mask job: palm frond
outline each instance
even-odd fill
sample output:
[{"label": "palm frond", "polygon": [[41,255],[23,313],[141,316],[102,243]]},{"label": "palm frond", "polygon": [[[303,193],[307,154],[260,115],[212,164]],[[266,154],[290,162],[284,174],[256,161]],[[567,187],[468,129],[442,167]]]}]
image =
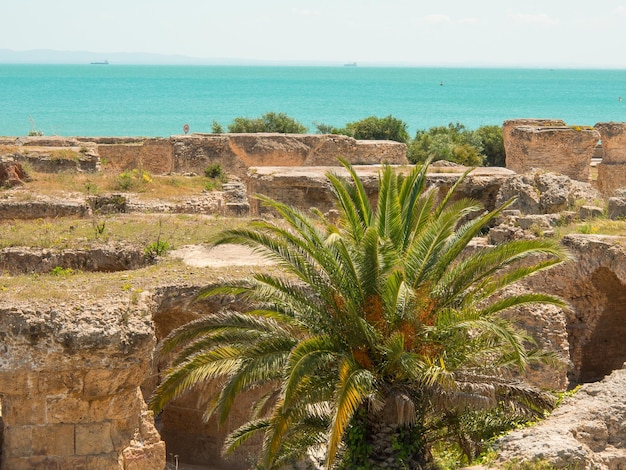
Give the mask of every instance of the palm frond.
[{"label": "palm frond", "polygon": [[331,468],[333,464],[345,431],[352,417],[358,408],[374,390],[375,382],[375,378],[370,371],[361,368],[349,358],[344,358],[339,366],[339,380],[336,398],[334,401],[335,407],[329,434],[326,462],[326,467]]},{"label": "palm frond", "polygon": [[223,453],[228,454],[234,452],[239,447],[253,437],[258,433],[266,433],[270,426],[270,420],[266,418],[260,418],[262,419],[249,420],[241,426],[230,433],[226,438],[223,444]]}]

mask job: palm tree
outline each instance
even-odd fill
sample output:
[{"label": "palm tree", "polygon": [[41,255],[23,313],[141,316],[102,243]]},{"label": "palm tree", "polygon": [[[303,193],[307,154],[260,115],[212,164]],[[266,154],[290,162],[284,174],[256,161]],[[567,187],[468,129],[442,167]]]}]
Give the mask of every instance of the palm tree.
[{"label": "palm tree", "polygon": [[213,242],[217,244],[232,243],[249,246],[280,264],[281,274],[259,273],[251,279],[205,290],[204,296],[235,294],[248,300],[251,310],[244,312],[225,311],[209,315],[172,332],[162,345],[162,354],[175,353],[173,364],[151,398],[151,408],[159,413],[168,402],[198,384],[216,379],[224,382],[205,415],[226,419],[237,395],[266,385],[270,391],[258,401],[248,422],[228,436],[224,449],[230,452],[258,432],[264,436],[259,466],[270,470],[314,451],[322,452],[324,468],[380,468],[383,462],[390,468],[425,468],[429,465],[428,434],[434,426],[447,426],[469,410],[493,408],[501,402],[514,403],[517,409],[528,410],[549,406],[543,395],[508,379],[510,369],[523,370],[531,362],[546,357],[534,348],[531,338],[501,317],[500,312],[527,303],[563,304],[559,298],[535,292],[507,295],[506,289],[522,278],[567,259],[567,253],[551,240],[512,241],[488,248],[467,250],[469,243],[509,204],[487,213],[475,200],[451,200],[456,185],[440,200],[426,185],[427,164],[404,175],[387,165],[380,170],[377,208],[370,204],[366,190],[353,168],[343,160],[349,179],[327,174],[338,207],[338,220],[329,220],[316,209],[310,214],[260,195],[261,201],[281,215],[280,221],[259,221],[247,228],[224,231]]}]

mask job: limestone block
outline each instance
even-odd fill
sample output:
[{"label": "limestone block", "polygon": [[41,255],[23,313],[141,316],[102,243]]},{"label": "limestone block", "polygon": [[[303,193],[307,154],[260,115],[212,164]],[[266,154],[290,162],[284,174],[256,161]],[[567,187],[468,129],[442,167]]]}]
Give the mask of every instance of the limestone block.
[{"label": "limestone block", "polygon": [[598,164],[596,168],[598,173],[597,182],[598,189],[605,195],[614,195],[618,189],[626,186],[626,163],[613,163],[607,162],[603,159],[601,163]]},{"label": "limestone block", "polygon": [[626,420],[626,370],[622,369],[614,372],[600,382],[585,384],[577,393],[570,397],[546,419],[531,427],[513,431],[498,441],[496,445],[499,454],[497,464],[514,461],[530,463],[538,459],[551,464],[556,468],[607,469],[622,469],[625,459],[623,444],[626,439],[626,428],[623,424]]},{"label": "limestone block", "polygon": [[620,197],[611,197],[608,201],[608,217],[613,220],[622,219],[626,218],[626,198]]},{"label": "limestone block", "polygon": [[45,397],[41,396],[23,396],[19,397],[13,396],[7,396],[2,399],[2,412],[5,425],[11,426],[37,425],[46,423],[46,404]]},{"label": "limestone block", "polygon": [[75,454],[74,443],[74,425],[68,424],[54,424],[56,425],[38,426],[33,427],[32,432],[32,453],[35,455],[52,456],[71,456]]},{"label": "limestone block", "polygon": [[[38,392],[48,395],[60,395],[70,393],[79,393],[83,391],[84,371],[71,370],[69,371],[56,371],[47,373],[43,372],[39,373],[38,380]],[[0,391],[5,389],[1,386],[0,386]]]},{"label": "limestone block", "polygon": [[23,371],[7,370],[4,368],[0,367],[0,390],[3,395],[22,395],[30,393],[34,390],[37,390],[38,384],[39,376],[36,372],[28,371]]},{"label": "limestone block", "polygon": [[[46,470],[50,469],[52,470],[63,469],[63,470],[67,467],[61,465],[67,460],[74,460],[74,458],[68,457],[63,458],[59,457],[31,456],[32,457],[16,458],[7,458],[2,461],[2,468],[10,470],[40,470],[38,469]],[[94,468],[92,467],[76,467],[72,466],[67,468],[79,470],[84,470]],[[102,470],[108,470],[106,467],[102,467]]]},{"label": "limestone block", "polygon": [[3,440],[4,443],[3,448],[4,458],[16,458],[27,457],[31,455],[32,443],[32,426],[7,426],[4,431]]},{"label": "limestone block", "polygon": [[161,469],[165,467],[166,459],[166,450],[165,443],[161,441],[156,443],[141,447],[129,447],[123,450],[124,470],[148,470]]},{"label": "limestone block", "polygon": [[[566,126],[566,124],[563,120],[555,119],[540,119],[526,118],[524,119],[519,119],[505,120],[503,124],[503,142],[505,149],[505,153],[508,154],[511,143],[511,130],[516,127],[523,126],[546,127],[553,127]],[[509,168],[508,162],[506,167]]]},{"label": "limestone block", "polygon": [[117,393],[112,395],[90,400],[88,404],[88,416],[90,421],[101,421],[113,418],[117,420],[130,418],[134,416],[136,420],[140,410],[137,394],[137,386],[134,389]]},{"label": "limestone block", "polygon": [[90,397],[107,396],[126,389],[134,390],[137,385],[136,378],[141,372],[135,367],[129,367],[125,369],[117,369],[113,370],[107,369],[91,369],[85,374],[84,385],[84,396]]},{"label": "limestone block", "polygon": [[77,424],[75,428],[75,453],[78,455],[91,455],[109,453],[115,451],[111,437],[111,425],[108,421],[90,424]]},{"label": "limestone block", "polygon": [[585,220],[596,218],[602,216],[604,212],[603,208],[595,206],[584,205],[579,208],[579,215],[580,219]]},{"label": "limestone block", "polygon": [[559,173],[580,181],[588,181],[591,161],[600,138],[599,132],[594,129],[565,127],[548,127],[518,126],[510,129],[509,140],[506,150],[506,167],[518,173],[523,173],[533,168],[538,168]]},{"label": "limestone block", "polygon": [[80,397],[74,396],[60,396],[56,395],[47,398],[46,407],[46,415],[48,423],[79,423],[89,421],[89,415],[90,403]]},{"label": "limestone block", "polygon": [[626,164],[626,123],[622,122],[606,122],[602,123],[597,123],[594,127],[599,131],[602,142],[602,162],[606,164],[613,163],[617,163]]}]

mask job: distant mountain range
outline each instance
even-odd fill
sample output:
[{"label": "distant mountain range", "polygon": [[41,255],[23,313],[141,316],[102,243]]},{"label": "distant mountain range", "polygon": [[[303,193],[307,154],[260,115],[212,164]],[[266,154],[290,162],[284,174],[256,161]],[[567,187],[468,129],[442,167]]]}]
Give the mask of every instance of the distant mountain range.
[{"label": "distant mountain range", "polygon": [[63,51],[40,49],[36,50],[18,51],[6,49],[0,49],[0,63],[11,64],[89,64],[93,62],[103,62],[108,61],[109,64],[132,64],[141,65],[145,64],[162,65],[342,65],[337,63],[327,62],[266,61],[247,59],[225,58],[203,58],[180,55],[171,55],[148,53],[100,53],[85,51]]}]

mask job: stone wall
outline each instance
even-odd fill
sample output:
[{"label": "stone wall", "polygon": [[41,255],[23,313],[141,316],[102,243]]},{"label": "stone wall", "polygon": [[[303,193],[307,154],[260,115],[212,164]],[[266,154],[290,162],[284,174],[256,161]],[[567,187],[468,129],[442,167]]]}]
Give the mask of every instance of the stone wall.
[{"label": "stone wall", "polygon": [[[626,344],[623,339],[626,335],[626,250],[624,246],[626,238],[592,235],[567,235],[562,242],[574,256],[574,260],[533,276],[524,283],[533,290],[557,295],[568,301],[569,307],[561,313],[549,312],[536,318],[526,326],[539,337],[546,337],[557,333],[554,323],[564,313],[568,340],[566,344],[559,340],[548,340],[552,345],[550,349],[562,355],[569,353],[571,365],[567,375],[571,384],[598,381],[626,362]],[[555,370],[552,375],[558,375],[559,371]]]},{"label": "stone wall", "polygon": [[531,125],[515,126],[508,124],[507,131],[503,134],[506,152],[506,167],[518,173],[528,172],[532,168],[538,168],[563,174],[579,181],[589,181],[591,159],[600,139],[600,134],[596,129],[564,126],[543,126]]},{"label": "stone wall", "polygon": [[129,141],[125,139],[121,141],[96,139],[97,145],[97,151],[100,157],[101,162],[106,162],[107,168],[121,171],[125,171],[135,169],[142,169],[153,174],[166,174],[172,172],[174,168],[174,157],[172,145],[169,139],[153,138],[148,138],[144,139],[134,140]]},{"label": "stone wall", "polygon": [[75,309],[58,301],[56,305],[39,308],[13,303],[0,305],[1,356],[0,361],[0,396],[3,426],[2,454],[0,464],[1,470],[60,469],[145,470],[163,469],[165,465],[165,446],[154,427],[152,415],[148,412],[139,387],[149,367],[154,341],[153,330],[145,311],[129,312],[128,305],[107,306],[95,305]]},{"label": "stone wall", "polygon": [[171,136],[175,158],[174,171],[178,173],[190,172],[201,173],[210,163],[219,163],[227,172],[244,178],[249,167],[283,166],[289,167],[308,166],[338,166],[337,157],[344,157],[353,164],[374,164],[387,162],[393,164],[408,164],[405,144],[389,141],[358,141],[350,137],[338,135],[274,134],[194,134],[186,136]]},{"label": "stone wall", "polygon": [[607,195],[612,195],[618,189],[626,186],[626,123],[606,122],[608,123],[599,123],[594,126],[599,131],[602,141],[602,151],[603,149],[602,161],[597,165],[598,175],[598,189]]},{"label": "stone wall", "polygon": [[[248,195],[262,194],[305,210],[314,207],[324,212],[335,208],[329,184],[325,175],[330,171],[347,178],[347,172],[342,168],[321,166],[292,168],[276,167],[252,167],[248,176]],[[514,173],[502,168],[476,168],[458,188],[454,198],[470,197],[481,201],[488,210],[495,207],[497,194],[502,183]],[[427,176],[427,184],[437,187],[438,192],[442,197],[459,178],[465,168],[452,168],[438,169],[434,166]],[[379,166],[373,165],[358,165],[354,168],[361,178],[372,204],[376,204]],[[268,212],[257,200],[250,199],[250,214],[255,216]]]},{"label": "stone wall", "polygon": [[245,176],[248,167],[271,166],[338,166],[337,157],[343,157],[354,164],[408,164],[405,144],[391,141],[362,141],[341,135],[252,133],[248,134],[196,134],[172,136],[168,138],[96,137],[78,137],[74,138],[52,137],[6,138],[0,140],[0,146],[5,149],[4,153],[27,147],[31,152],[34,147],[47,148],[69,147],[90,148],[95,147],[95,151],[107,168],[120,171],[138,168],[157,174],[194,172],[200,175],[210,163],[220,163],[226,172],[241,177]]},{"label": "stone wall", "polygon": [[[559,127],[566,126],[565,121],[557,119],[535,119],[529,118],[527,119],[519,119],[505,120],[503,123],[503,139],[506,153],[509,154],[509,147],[512,143],[511,136],[511,132],[513,128],[522,126],[541,127]],[[507,168],[509,167],[507,163]]]}]

